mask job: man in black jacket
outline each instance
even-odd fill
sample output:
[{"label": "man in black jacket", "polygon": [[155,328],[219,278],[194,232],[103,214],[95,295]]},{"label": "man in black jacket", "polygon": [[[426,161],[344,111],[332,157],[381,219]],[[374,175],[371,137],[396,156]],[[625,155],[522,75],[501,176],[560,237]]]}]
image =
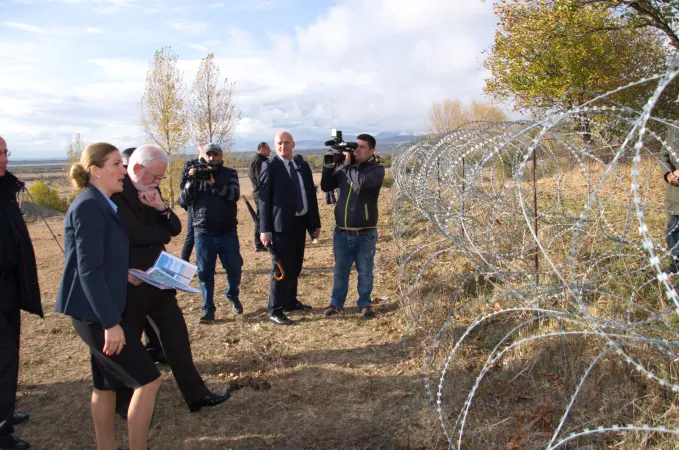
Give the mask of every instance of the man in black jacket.
[{"label": "man in black jacket", "polygon": [[[237,231],[237,202],[240,196],[240,189],[237,172],[233,169],[223,166],[223,152],[218,144],[209,144],[205,149],[205,159],[209,167],[209,178],[205,180],[194,179],[186,184],[180,195],[180,206],[192,206],[192,212],[198,273],[198,277],[203,298],[203,312],[199,323],[213,323],[216,307],[214,303],[214,278],[217,256],[218,256],[227,275],[226,297],[236,314],[243,314],[243,308],[239,298],[239,288],[243,261],[241,256]],[[197,172],[193,167],[189,172],[190,180]]]},{"label": "man in black jacket", "polygon": [[30,447],[27,442],[13,437],[13,426],[28,420],[28,414],[14,412],[18,380],[20,329],[20,309],[43,317],[34,251],[29,234],[17,202],[17,195],[25,185],[7,170],[9,153],[5,140],[0,136],[0,449],[25,449]]},{"label": "man in black jacket", "polygon": [[[192,207],[186,208],[187,214],[187,227],[186,234],[180,257],[184,260],[188,262],[194,247],[194,233],[193,226]],[[180,179],[180,190],[183,190],[186,184],[189,180],[189,170],[197,165],[205,162],[201,155],[206,144],[204,143],[200,143],[197,150],[198,158],[187,161],[184,165]]]},{"label": "man in black jacket", "polygon": [[273,244],[286,276],[281,280],[276,280],[271,272],[269,303],[270,321],[276,324],[285,325],[295,324],[283,313],[288,311],[312,309],[311,307],[300,302],[297,297],[298,279],[301,272],[304,257],[306,230],[311,230],[314,238],[319,237],[321,224],[311,169],[306,161],[294,161],[293,157],[294,141],[290,133],[282,131],[276,135],[274,143],[277,156],[263,163],[261,170],[259,188],[260,226],[260,239],[266,248]]},{"label": "man in black jacket", "polygon": [[[157,187],[164,176],[169,159],[161,149],[152,145],[145,145],[136,149],[130,158],[127,175],[123,183],[123,192],[113,195],[111,199],[118,207],[118,214],[129,235],[130,247],[129,253],[130,267],[145,271],[151,267],[172,237],[181,233],[181,222],[174,212],[164,203]],[[137,330],[140,338],[147,318],[155,328],[178,386],[190,410],[194,412],[205,406],[215,406],[228,399],[228,393],[222,395],[212,394],[205,385],[193,363],[187,328],[180,308],[177,303],[175,290],[160,290],[129,275],[127,306],[124,315],[125,321]]]},{"label": "man in black jacket", "polygon": [[[257,153],[251,162],[249,170],[249,177],[251,181],[253,190],[252,195],[257,209],[257,213],[259,216],[259,179],[261,171],[261,167],[263,162],[267,161],[270,155],[271,151],[268,143],[264,142],[259,142],[257,149]],[[259,252],[267,251],[260,239],[259,221],[255,221],[254,226],[254,234],[255,250]]]},{"label": "man in black jacket", "polygon": [[332,164],[324,167],[321,182],[321,189],[327,193],[339,187],[339,196],[336,203],[335,212],[336,226],[333,235],[333,250],[335,261],[333,287],[330,306],[324,311],[324,315],[331,316],[342,311],[346,300],[350,270],[354,262],[358,273],[358,298],[357,303],[366,319],[374,316],[371,305],[371,296],[373,285],[373,272],[377,238],[378,200],[385,173],[384,167],[373,159],[376,141],[370,134],[360,134],[356,141],[358,146],[354,153],[346,152],[344,162],[338,165]]}]

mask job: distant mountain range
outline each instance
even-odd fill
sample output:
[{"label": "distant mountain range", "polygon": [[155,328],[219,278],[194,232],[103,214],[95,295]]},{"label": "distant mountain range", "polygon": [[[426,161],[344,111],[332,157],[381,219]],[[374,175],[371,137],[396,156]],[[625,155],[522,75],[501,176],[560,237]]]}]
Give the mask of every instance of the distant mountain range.
[{"label": "distant mountain range", "polygon": [[[389,149],[394,148],[400,144],[411,141],[418,138],[419,136],[410,134],[406,134],[395,132],[380,132],[374,136],[377,142],[377,149]],[[325,142],[331,139],[330,136],[322,140],[310,139],[294,141],[296,150],[320,149],[325,148]],[[239,141],[237,139],[235,146],[235,151],[239,152],[244,151],[251,151],[256,149],[258,142]],[[351,135],[345,134],[342,138],[348,142],[356,140],[356,135]]]},{"label": "distant mountain range", "polygon": [[[388,153],[396,148],[400,144],[414,140],[421,136],[417,135],[388,131],[378,133],[374,135],[377,142],[377,150]],[[45,152],[48,154],[64,155],[62,156],[43,157],[32,154],[30,158],[12,158],[11,164],[15,166],[24,163],[31,163],[37,161],[43,163],[62,164],[66,161],[65,156],[65,151],[55,152]],[[314,139],[300,140],[296,141],[295,150],[321,150],[326,149],[325,142],[330,139],[330,135],[322,139]],[[235,138],[234,152],[255,152],[259,141],[244,140]],[[356,140],[356,135],[345,134],[342,139],[349,142]],[[195,148],[190,146],[185,148],[185,155],[191,155],[195,154]]]}]

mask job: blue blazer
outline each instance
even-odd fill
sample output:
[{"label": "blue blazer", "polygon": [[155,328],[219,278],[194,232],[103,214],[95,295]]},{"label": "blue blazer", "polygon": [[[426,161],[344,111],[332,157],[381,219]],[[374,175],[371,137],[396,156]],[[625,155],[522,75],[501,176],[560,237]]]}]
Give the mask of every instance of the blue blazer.
[{"label": "blue blazer", "polygon": [[95,186],[89,186],[74,200],[66,214],[64,226],[65,265],[57,295],[55,310],[69,316],[94,322],[99,322],[105,330],[121,323],[126,304],[129,243],[128,236],[122,223],[104,195]]}]

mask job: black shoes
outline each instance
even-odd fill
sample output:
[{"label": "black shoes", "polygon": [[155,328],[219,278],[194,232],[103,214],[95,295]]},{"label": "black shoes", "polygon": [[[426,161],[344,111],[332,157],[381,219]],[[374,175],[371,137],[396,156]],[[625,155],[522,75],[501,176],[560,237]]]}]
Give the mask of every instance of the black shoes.
[{"label": "black shoes", "polygon": [[231,305],[234,313],[239,315],[243,313],[243,307],[241,303],[238,298],[228,298],[227,296],[227,299]]},{"label": "black shoes", "polygon": [[163,364],[169,364],[169,362],[166,356],[162,350],[163,349],[152,348],[148,348],[147,346],[147,352],[152,359],[154,363]]},{"label": "black shoes", "polygon": [[289,307],[283,308],[284,313],[285,312],[310,310],[313,308],[309,305],[306,305],[298,301],[294,304],[294,305]]},{"label": "black shoes", "polygon": [[214,313],[209,313],[203,312],[203,313],[199,320],[199,323],[206,324],[210,324],[214,323]]},{"label": "black shoes", "polygon": [[27,421],[29,418],[29,414],[26,413],[14,412],[11,420],[11,424],[14,425],[18,425],[22,423]]},{"label": "black shoes", "polygon": [[23,440],[19,439],[15,439],[11,436],[4,436],[0,444],[0,450],[22,450],[30,448],[30,444]]},{"label": "black shoes", "polygon": [[293,325],[296,323],[295,322],[287,317],[283,314],[277,314],[275,315],[271,315],[269,319],[272,323],[279,325]]},{"label": "black shoes", "polygon": [[227,400],[231,396],[227,391],[223,394],[211,394],[206,396],[202,399],[191,403],[188,405],[190,412],[195,412],[199,411],[203,407],[213,407],[218,405],[222,403]]},{"label": "black shoes", "polygon": [[327,317],[339,314],[343,312],[343,308],[340,308],[331,304],[331,305],[327,307],[324,311],[324,316]]},{"label": "black shoes", "polygon": [[371,306],[367,306],[362,308],[362,313],[364,318],[369,319],[375,317],[375,314]]},{"label": "black shoes", "polygon": [[267,249],[263,246],[257,246],[255,250],[257,252],[267,252]]}]

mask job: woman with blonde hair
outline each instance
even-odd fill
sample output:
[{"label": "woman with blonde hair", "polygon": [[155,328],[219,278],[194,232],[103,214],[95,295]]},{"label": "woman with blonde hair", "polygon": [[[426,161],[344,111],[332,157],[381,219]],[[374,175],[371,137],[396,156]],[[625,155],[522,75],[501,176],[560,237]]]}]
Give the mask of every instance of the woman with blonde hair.
[{"label": "woman with blonde hair", "polygon": [[57,296],[55,310],[70,316],[76,332],[90,348],[93,385],[91,407],[98,450],[117,450],[114,429],[115,421],[115,389],[134,387],[134,392],[128,412],[129,450],[147,449],[148,432],[156,396],[161,380],[160,374],[135,332],[122,319],[126,303],[127,283],[138,283],[136,279],[128,275],[128,236],[117,214],[117,207],[110,199],[110,195],[122,191],[125,172],[120,152],[112,145],[105,143],[95,143],[86,147],[79,162],[71,168],[70,175],[74,184],[83,190],[72,203],[66,215],[64,226],[65,266]]}]

